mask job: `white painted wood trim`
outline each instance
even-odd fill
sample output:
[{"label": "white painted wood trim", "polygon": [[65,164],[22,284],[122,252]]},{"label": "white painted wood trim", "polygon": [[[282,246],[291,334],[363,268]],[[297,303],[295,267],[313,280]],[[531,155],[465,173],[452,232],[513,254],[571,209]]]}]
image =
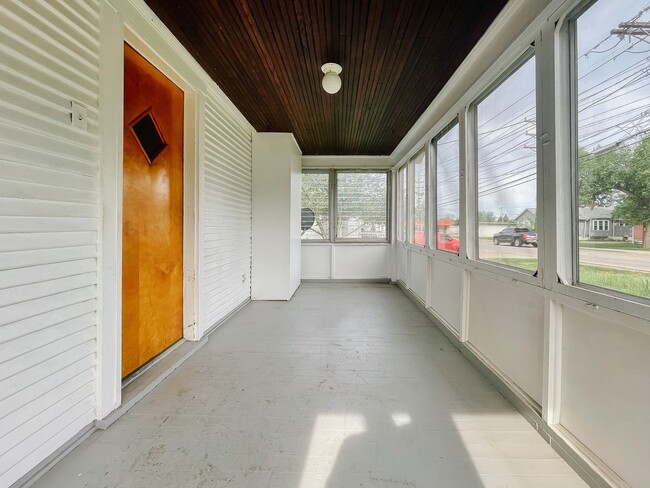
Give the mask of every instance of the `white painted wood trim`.
[{"label": "white painted wood trim", "polygon": [[545,301],[544,318],[544,348],[543,371],[543,393],[542,416],[548,425],[559,424],[560,420],[561,396],[562,362],[562,324],[563,316],[562,305],[546,297]]},{"label": "white painted wood trim", "polygon": [[97,395],[97,417],[102,419],[121,404],[121,337],[122,229],[123,107],[114,100],[123,100],[123,50],[124,28],[120,14],[107,3],[102,1],[100,20],[100,116],[101,138],[100,172],[102,210],[101,230],[99,238],[99,304]]}]

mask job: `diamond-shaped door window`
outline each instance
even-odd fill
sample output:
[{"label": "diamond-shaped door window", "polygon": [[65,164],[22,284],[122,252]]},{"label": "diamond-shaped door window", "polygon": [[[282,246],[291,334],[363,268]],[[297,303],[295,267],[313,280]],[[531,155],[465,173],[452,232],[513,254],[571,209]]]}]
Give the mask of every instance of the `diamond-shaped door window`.
[{"label": "diamond-shaped door window", "polygon": [[150,109],[149,109],[132,121],[129,125],[137,141],[148,161],[151,166],[155,159],[164,149],[167,145],[163,137]]}]

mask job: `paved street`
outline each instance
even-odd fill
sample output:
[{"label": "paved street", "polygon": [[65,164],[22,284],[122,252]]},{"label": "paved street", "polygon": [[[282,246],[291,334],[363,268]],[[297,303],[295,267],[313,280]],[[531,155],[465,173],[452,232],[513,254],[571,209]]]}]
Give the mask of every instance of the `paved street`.
[{"label": "paved street", "polygon": [[[611,249],[580,248],[580,263],[604,266],[636,271],[650,272],[650,251],[622,250]],[[533,259],[536,257],[537,249],[530,246],[524,246],[517,248],[513,246],[505,245],[496,246],[490,241],[484,240],[480,240],[480,257],[484,259],[497,258],[512,258]]]}]

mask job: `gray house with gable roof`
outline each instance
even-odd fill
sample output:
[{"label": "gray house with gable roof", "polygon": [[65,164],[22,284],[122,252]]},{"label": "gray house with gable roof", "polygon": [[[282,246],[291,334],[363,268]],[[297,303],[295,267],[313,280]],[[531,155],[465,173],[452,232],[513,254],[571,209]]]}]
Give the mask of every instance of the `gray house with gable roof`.
[{"label": "gray house with gable roof", "polygon": [[622,220],[612,218],[613,211],[613,207],[581,207],[579,210],[579,230],[578,234],[580,239],[588,239],[592,240],[605,239],[627,240],[633,238],[633,225],[626,225]]}]

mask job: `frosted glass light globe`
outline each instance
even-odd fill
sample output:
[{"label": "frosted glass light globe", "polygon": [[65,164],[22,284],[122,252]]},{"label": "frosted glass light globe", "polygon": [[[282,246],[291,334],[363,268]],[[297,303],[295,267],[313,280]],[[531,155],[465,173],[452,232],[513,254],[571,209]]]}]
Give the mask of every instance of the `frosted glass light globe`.
[{"label": "frosted glass light globe", "polygon": [[330,73],[325,74],[322,80],[322,86],[325,91],[330,94],[336,94],[340,89],[342,84],[341,79],[337,74],[333,72],[328,72]]},{"label": "frosted glass light globe", "polygon": [[340,89],[342,84],[341,79],[338,75],[343,71],[341,66],[335,63],[325,63],[321,68],[321,69],[325,75],[322,80],[322,86],[325,91],[330,94],[336,94]]}]

